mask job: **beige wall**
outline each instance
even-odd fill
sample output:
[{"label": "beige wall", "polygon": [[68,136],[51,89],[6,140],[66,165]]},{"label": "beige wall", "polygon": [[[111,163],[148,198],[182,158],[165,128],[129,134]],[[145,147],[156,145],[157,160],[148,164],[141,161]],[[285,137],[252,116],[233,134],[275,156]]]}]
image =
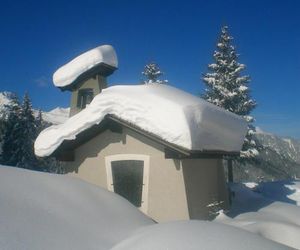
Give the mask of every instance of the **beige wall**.
[{"label": "beige wall", "polygon": [[[228,195],[225,181],[223,168],[221,159],[194,159],[190,160],[184,160],[182,164],[186,190],[190,219],[194,219],[213,218],[213,212],[222,209],[227,209],[229,204],[228,203]],[[220,203],[215,206],[207,206],[213,203]]]},{"label": "beige wall", "polygon": [[70,112],[70,116],[72,116],[81,111],[81,109],[77,108],[77,104],[78,92],[80,89],[88,88],[92,88],[94,92],[94,96],[95,96],[101,92],[103,88],[105,88],[107,84],[106,82],[106,78],[100,75],[95,75],[95,77],[90,78],[81,84],[79,86],[76,90],[73,90],[71,95]]},{"label": "beige wall", "polygon": [[224,190],[224,179],[220,160],[195,159],[193,160],[181,160],[165,159],[163,146],[129,129],[124,128],[122,134],[114,133],[108,130],[100,134],[85,144],[75,150],[75,161],[67,163],[69,173],[92,183],[107,188],[107,176],[105,164],[105,156],[120,154],[141,154],[150,156],[148,199],[148,215],[155,220],[159,222],[174,220],[208,218],[208,210],[205,206],[210,203],[215,199],[226,200]]}]

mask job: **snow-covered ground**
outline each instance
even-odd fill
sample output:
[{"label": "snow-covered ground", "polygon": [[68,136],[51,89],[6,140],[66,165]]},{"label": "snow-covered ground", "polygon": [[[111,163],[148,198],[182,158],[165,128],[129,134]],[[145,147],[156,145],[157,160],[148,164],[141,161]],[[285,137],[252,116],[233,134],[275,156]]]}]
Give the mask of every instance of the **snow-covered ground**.
[{"label": "snow-covered ground", "polygon": [[[293,247],[299,248],[300,211],[298,206],[272,200],[263,196],[268,194],[255,192],[247,186],[240,184],[234,185],[235,195],[231,216],[237,216],[233,219],[221,214],[215,222],[199,221],[182,221],[156,224],[123,198],[113,193],[75,178],[67,176],[36,172],[17,168],[0,166],[0,249],[28,249],[32,250],[43,249],[102,249],[127,250],[140,249],[172,250],[183,249],[187,250],[202,249],[258,250],[265,249],[291,249],[288,247],[274,242],[274,240]],[[287,188],[299,191],[299,182],[289,183]],[[298,196],[289,196],[295,203],[299,203]],[[252,186],[256,188],[260,187],[252,183]]]},{"label": "snow-covered ground", "polygon": [[131,236],[113,247],[112,250],[192,250],[198,250],[202,249],[207,250],[268,250],[291,249],[287,247],[268,240],[255,234],[226,225],[220,223],[204,221],[176,221],[178,222],[173,222],[151,225],[140,229]]},{"label": "snow-covered ground", "polygon": [[296,206],[300,204],[300,181],[278,181],[276,182],[256,183],[234,184],[231,188],[234,193],[233,202],[231,209],[227,215],[222,213],[217,217],[215,221],[240,228],[262,236],[266,238],[289,246],[300,250],[300,206]]},{"label": "snow-covered ground", "polygon": [[115,194],[80,180],[66,176],[37,172],[17,168],[0,166],[0,250],[38,250],[57,249],[61,250],[70,249],[74,250],[93,249],[109,249],[114,245],[128,236],[140,227],[155,223],[124,199]]}]

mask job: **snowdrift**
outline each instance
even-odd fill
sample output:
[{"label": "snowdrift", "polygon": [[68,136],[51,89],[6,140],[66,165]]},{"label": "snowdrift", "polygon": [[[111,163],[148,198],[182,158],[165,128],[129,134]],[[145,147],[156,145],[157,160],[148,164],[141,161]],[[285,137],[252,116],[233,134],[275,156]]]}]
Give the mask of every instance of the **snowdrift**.
[{"label": "snowdrift", "polygon": [[[261,237],[262,236],[278,241],[285,237],[290,241],[281,243],[298,247],[294,243],[298,240],[299,230],[292,227],[299,216],[299,207],[293,206],[294,210],[285,210],[285,207],[267,208],[263,217],[259,216],[255,217],[256,221],[265,221],[268,217],[270,224],[263,230],[256,227],[254,221],[246,215],[239,225],[232,223],[235,227],[223,223],[199,221],[184,221],[156,224],[127,201],[118,195],[78,179],[63,175],[36,172],[17,168],[0,166],[0,250],[23,249],[34,250],[77,249],[136,250],[150,249],[163,250],[167,249],[174,250],[214,249],[247,250],[265,249],[282,250],[290,248]],[[278,229],[277,217],[283,220],[284,216],[294,218],[294,222],[286,219],[282,227]],[[269,237],[268,232],[274,236],[277,230],[277,237]],[[276,223],[271,225],[271,219]],[[268,216],[270,209],[272,214]]]},{"label": "snowdrift", "polygon": [[161,84],[146,84],[144,85],[123,85],[115,86],[104,89],[102,93],[98,94],[87,108],[69,119],[63,124],[48,128],[39,135],[35,143],[35,151],[36,155],[42,157],[51,155],[60,145],[65,140],[74,140],[79,133],[102,121],[107,114],[113,115],[145,131],[155,135],[165,141],[189,150],[215,150],[240,152],[247,129],[247,125],[244,119],[230,112],[226,111],[199,98],[190,94],[170,86]]},{"label": "snowdrift", "polygon": [[148,250],[152,249],[159,250],[197,250],[201,249],[210,250],[242,250],[268,250],[291,249],[287,247],[265,239],[257,235],[226,225],[204,221],[181,221],[179,222],[173,222],[148,226],[139,230],[134,235],[115,246],[111,250]]},{"label": "snowdrift", "polygon": [[[284,244],[297,249],[300,249],[300,207],[289,203],[299,204],[300,200],[300,181],[289,181],[287,185],[283,185],[283,181],[276,181],[278,182],[254,184],[256,183],[247,183],[246,185],[238,184],[234,184],[231,188],[235,193],[233,200],[233,205],[228,215],[221,213],[216,219],[217,222],[243,229],[279,243]],[[294,191],[292,195],[286,192],[285,186]],[[286,202],[279,202],[276,200],[283,200],[284,195]],[[273,193],[269,191],[273,189]]]},{"label": "snowdrift", "polygon": [[152,220],[148,218],[126,200],[115,194],[98,187],[70,177],[30,171],[16,168],[0,166],[0,250],[7,250],[16,249],[25,250],[70,249],[75,250],[89,249],[106,250],[125,238],[137,229],[143,226],[153,224]]}]

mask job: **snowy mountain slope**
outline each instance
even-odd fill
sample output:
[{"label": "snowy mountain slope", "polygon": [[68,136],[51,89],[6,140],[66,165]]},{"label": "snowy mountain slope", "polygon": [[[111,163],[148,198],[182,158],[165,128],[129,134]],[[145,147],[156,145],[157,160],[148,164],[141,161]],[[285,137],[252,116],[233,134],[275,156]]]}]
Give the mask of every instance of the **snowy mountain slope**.
[{"label": "snowy mountain slope", "polygon": [[[47,122],[48,123],[56,125],[65,122],[68,118],[70,109],[68,108],[62,108],[58,107],[48,112],[42,110],[42,114],[43,120]],[[5,112],[5,105],[9,105],[11,98],[12,93],[10,92],[0,92],[0,118]],[[38,110],[34,109],[34,113],[37,117],[38,113]]]},{"label": "snowy mountain slope", "polygon": [[[47,122],[55,125],[60,124],[65,122],[69,117],[70,108],[64,108],[58,107],[48,112],[42,111],[42,116],[43,120]],[[36,110],[34,110],[34,114],[37,115],[38,113],[38,111]]]},{"label": "snowy mountain slope", "polygon": [[300,141],[294,139],[288,138],[282,138],[278,136],[272,134],[260,132],[261,133],[256,133],[255,137],[257,138],[262,145],[270,150],[272,150],[283,157],[300,164]]},{"label": "snowy mountain slope", "polygon": [[273,180],[278,180],[294,178],[300,178],[300,141],[294,139],[288,138],[283,138],[266,132],[258,131],[254,136],[257,144],[261,146],[262,148],[258,157],[257,162],[252,163],[248,163],[244,165],[240,164],[237,164],[235,170],[235,181],[238,182],[250,181]]}]

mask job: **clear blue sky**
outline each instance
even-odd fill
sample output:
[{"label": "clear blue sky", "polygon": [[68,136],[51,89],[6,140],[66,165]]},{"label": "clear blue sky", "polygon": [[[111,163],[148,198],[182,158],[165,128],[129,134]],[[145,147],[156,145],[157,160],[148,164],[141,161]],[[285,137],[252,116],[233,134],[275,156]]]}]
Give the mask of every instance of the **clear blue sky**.
[{"label": "clear blue sky", "polygon": [[300,138],[300,1],[260,1],[256,0],[242,1],[136,1],[88,1],[22,1],[1,1],[0,29],[1,35],[0,42],[1,68],[0,91],[16,91],[21,97],[27,90],[32,98],[34,107],[39,107],[45,110],[49,110],[58,106],[69,106],[69,94],[58,90],[52,83],[52,75],[55,70],[82,52],[102,44],[110,44],[115,47],[119,60],[119,69],[109,79],[110,84],[123,83],[136,83],[140,81],[142,68],[148,62],[154,60],[159,64],[170,84],[195,94],[203,92],[204,86],[201,81],[201,74],[207,71],[207,64],[212,62],[212,56],[221,26],[227,24],[233,37],[240,57],[240,62],[247,65],[247,72],[251,77],[252,96],[259,103],[253,114],[256,119],[256,125],[269,132]]}]

